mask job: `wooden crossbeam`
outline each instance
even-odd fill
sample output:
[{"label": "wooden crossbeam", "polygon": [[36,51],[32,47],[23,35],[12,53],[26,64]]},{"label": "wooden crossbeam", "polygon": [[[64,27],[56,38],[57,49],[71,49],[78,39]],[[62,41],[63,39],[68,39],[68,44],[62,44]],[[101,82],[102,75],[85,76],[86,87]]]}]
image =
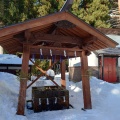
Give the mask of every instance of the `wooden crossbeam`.
[{"label": "wooden crossbeam", "polygon": [[82,49],[76,48],[69,48],[59,47],[61,48],[57,47],[52,47],[46,46],[38,45],[36,46],[30,46],[30,48],[39,48],[39,49],[41,48],[46,49],[57,50],[61,50],[64,51],[62,50],[71,51],[82,51]]},{"label": "wooden crossbeam", "polygon": [[33,82],[32,80],[32,84],[31,82],[27,87],[27,89],[34,83],[42,76],[45,74],[43,74],[39,75]]},{"label": "wooden crossbeam", "polygon": [[[35,61],[34,63],[30,58],[30,60],[36,67],[36,68],[42,72],[42,75],[46,75],[55,85],[61,88],[55,81],[51,79],[51,77],[47,75],[45,71],[41,69],[38,65],[35,65]],[[55,61],[55,63],[48,67],[48,69],[47,70],[53,66],[53,65],[57,63]],[[33,83],[30,85],[31,86]],[[37,80],[38,80],[38,79],[37,78]]]},{"label": "wooden crossbeam", "polygon": [[[77,44],[81,44],[81,39],[78,37],[68,36],[60,35],[46,34],[36,33],[32,33],[33,36],[31,36],[30,40],[33,41],[33,44],[37,43],[41,41],[48,41],[49,43],[49,41],[53,42],[62,43],[66,43]],[[34,37],[34,41],[33,39]]]}]

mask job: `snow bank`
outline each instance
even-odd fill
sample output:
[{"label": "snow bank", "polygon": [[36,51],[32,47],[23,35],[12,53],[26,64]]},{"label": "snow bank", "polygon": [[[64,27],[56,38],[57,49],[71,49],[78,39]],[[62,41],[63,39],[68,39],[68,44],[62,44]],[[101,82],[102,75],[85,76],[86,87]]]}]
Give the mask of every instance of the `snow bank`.
[{"label": "snow bank", "polygon": [[17,116],[16,113],[17,106],[18,100],[19,86],[19,82],[16,76],[8,73],[0,72],[0,120],[27,120],[27,118],[23,116]]},{"label": "snow bank", "polygon": [[[26,116],[22,116],[16,115],[17,104],[18,102],[19,85],[19,81],[18,81],[16,76],[11,74],[0,72],[0,120],[54,120],[80,120],[119,120],[120,118],[120,114],[118,114],[118,111],[120,111],[120,88],[120,84],[114,84],[108,83],[102,80],[98,79],[94,77],[91,77],[90,81],[91,91],[92,105],[93,109],[84,111],[80,109],[83,108],[82,82],[74,83],[68,79],[68,72],[66,75],[67,89],[69,89],[70,103],[75,108],[71,109],[62,110],[54,111],[49,111],[37,113],[35,113],[31,110],[27,110],[26,108]],[[55,80],[59,85],[60,83],[60,75],[56,75]],[[27,96],[29,96],[31,92],[28,92],[31,90],[27,90]]]}]

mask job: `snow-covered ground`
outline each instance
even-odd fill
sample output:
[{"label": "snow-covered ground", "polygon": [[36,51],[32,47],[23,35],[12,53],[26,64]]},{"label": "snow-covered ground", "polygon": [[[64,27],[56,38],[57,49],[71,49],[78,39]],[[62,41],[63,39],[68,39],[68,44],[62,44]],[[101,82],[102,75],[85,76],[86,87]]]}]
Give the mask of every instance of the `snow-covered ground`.
[{"label": "snow-covered ground", "polygon": [[[8,73],[0,72],[0,120],[120,120],[120,113],[119,115],[120,107],[120,84],[114,84],[108,83],[102,80],[100,80],[94,77],[91,77],[90,82],[91,88],[92,108],[93,109],[89,110],[84,111],[80,109],[83,108],[83,104],[82,87],[82,82],[74,83],[68,80],[68,73],[66,73],[67,88],[69,91],[70,100],[70,104],[72,104],[74,108],[72,109],[61,110],[55,111],[48,111],[37,113],[35,113],[31,110],[25,109],[26,116],[24,116],[16,115],[17,104],[19,89],[19,82],[16,76]],[[59,85],[60,83],[60,75],[56,75],[55,80]],[[31,88],[30,90],[30,87],[27,91],[27,98],[25,99],[30,99]],[[49,81],[46,80],[45,82],[47,85]]]}]

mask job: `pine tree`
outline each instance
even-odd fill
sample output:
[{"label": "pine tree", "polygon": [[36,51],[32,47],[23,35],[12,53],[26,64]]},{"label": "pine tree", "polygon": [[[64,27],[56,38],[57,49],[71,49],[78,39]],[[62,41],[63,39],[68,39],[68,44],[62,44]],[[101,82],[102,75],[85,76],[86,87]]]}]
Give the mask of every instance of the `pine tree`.
[{"label": "pine tree", "polygon": [[60,10],[64,4],[66,0],[58,0],[58,10]]},{"label": "pine tree", "polygon": [[96,27],[97,28],[103,27],[104,28],[108,28],[112,25],[108,22],[109,18],[110,20],[109,11],[111,7],[111,3],[110,0],[74,0],[74,4],[72,6],[72,13],[74,14],[86,22],[92,26]]},{"label": "pine tree", "polygon": [[3,0],[1,0],[0,3],[0,28],[3,24],[2,19],[2,17],[4,14],[4,4]]},{"label": "pine tree", "polygon": [[0,25],[2,25],[2,23],[5,25],[15,24],[16,23],[24,21],[29,19],[36,18],[42,16],[44,16],[51,13],[58,12],[60,8],[64,3],[65,0],[9,0],[11,1],[5,0],[1,0],[0,3]]},{"label": "pine tree", "polygon": [[23,18],[22,14],[24,13],[22,13],[24,10],[24,0],[19,1],[17,0],[13,0],[9,1],[7,0],[3,0],[2,5],[3,3],[2,15],[0,15],[1,20],[4,25],[7,25],[16,23],[20,21],[22,21],[22,16]]}]

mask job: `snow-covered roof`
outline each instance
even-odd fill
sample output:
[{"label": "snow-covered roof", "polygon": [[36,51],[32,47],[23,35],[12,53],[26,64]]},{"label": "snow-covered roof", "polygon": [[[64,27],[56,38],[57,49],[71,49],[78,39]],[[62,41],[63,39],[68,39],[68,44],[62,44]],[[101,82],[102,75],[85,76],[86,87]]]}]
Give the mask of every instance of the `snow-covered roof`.
[{"label": "snow-covered roof", "polygon": [[95,51],[99,54],[103,54],[116,55],[120,55],[120,47],[116,47],[118,48],[109,48],[98,50]]},{"label": "snow-covered roof", "polygon": [[[22,58],[19,58],[18,56],[10,54],[0,54],[0,64],[18,64],[18,65],[22,64]],[[29,61],[29,65],[33,65],[32,62]]]},{"label": "snow-covered roof", "polygon": [[115,47],[117,48],[109,48],[97,50],[94,52],[97,52],[99,54],[103,54],[116,55],[120,55],[120,39],[120,35],[108,34],[107,36],[111,38],[112,40],[116,41],[119,45],[117,46]]}]

